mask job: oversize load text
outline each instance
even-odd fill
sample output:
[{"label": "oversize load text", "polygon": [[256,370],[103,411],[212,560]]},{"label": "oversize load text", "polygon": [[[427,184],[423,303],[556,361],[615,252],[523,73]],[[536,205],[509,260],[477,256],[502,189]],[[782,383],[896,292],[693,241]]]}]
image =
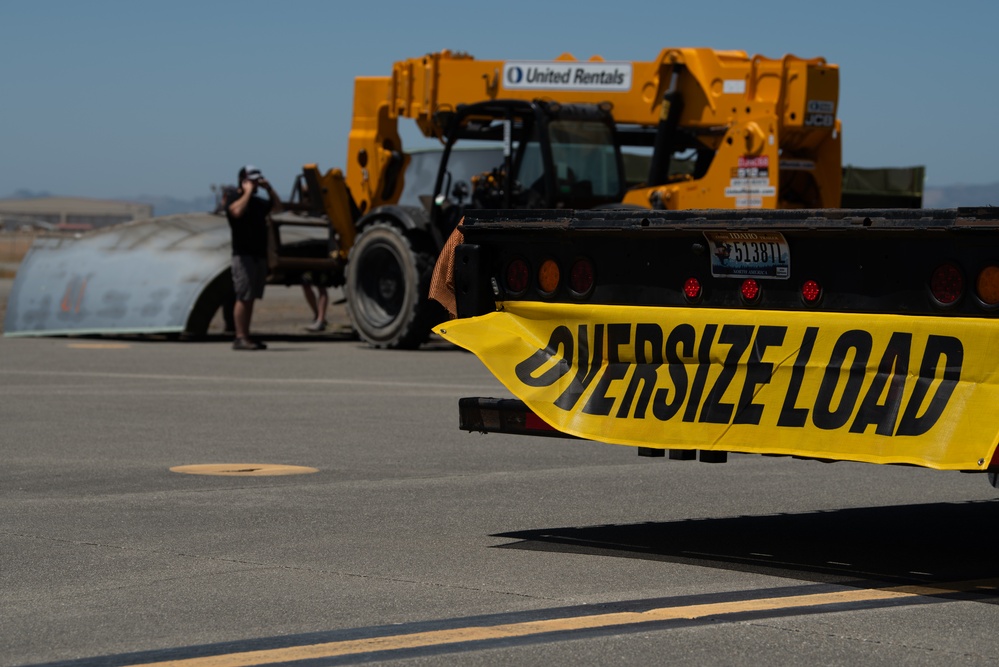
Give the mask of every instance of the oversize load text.
[{"label": "oversize load text", "polygon": [[[787,326],[709,323],[700,328],[684,323],[669,329],[655,323],[596,323],[554,327],[545,348],[516,364],[517,380],[530,387],[563,387],[552,403],[561,410],[614,418],[728,424],[775,424],[781,427],[800,428],[810,424],[825,430],[847,429],[852,433],[872,432],[884,436],[918,436],[926,433],[939,421],[961,377],[965,349],[960,339],[945,335],[915,336],[907,331],[874,334],[861,329],[825,333],[820,326],[791,330]],[[776,366],[789,365],[789,372],[775,373]]]}]

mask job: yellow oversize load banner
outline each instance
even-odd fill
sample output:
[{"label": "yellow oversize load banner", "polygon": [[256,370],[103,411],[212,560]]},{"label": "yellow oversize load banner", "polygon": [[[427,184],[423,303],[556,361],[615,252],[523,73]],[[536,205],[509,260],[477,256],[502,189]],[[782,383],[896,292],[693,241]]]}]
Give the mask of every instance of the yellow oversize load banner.
[{"label": "yellow oversize load banner", "polygon": [[579,305],[507,301],[498,312],[439,325],[438,332],[448,340],[475,353],[511,392],[554,429],[588,439],[634,446],[783,454],[878,463],[907,463],[941,469],[982,470],[990,465],[999,435],[999,322],[984,319],[857,314]]}]

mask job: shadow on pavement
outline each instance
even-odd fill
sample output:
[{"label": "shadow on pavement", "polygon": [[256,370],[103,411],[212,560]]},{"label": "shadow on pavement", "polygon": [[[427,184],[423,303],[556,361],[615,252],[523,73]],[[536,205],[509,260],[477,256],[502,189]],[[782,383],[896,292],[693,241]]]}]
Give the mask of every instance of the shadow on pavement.
[{"label": "shadow on pavement", "polygon": [[[675,562],[847,585],[895,584],[941,584],[952,582],[999,578],[999,561],[993,535],[999,518],[999,500],[847,509],[819,512],[617,525],[551,528],[501,533],[493,536],[518,540],[498,547]],[[990,602],[999,603],[999,579],[976,591]]]}]

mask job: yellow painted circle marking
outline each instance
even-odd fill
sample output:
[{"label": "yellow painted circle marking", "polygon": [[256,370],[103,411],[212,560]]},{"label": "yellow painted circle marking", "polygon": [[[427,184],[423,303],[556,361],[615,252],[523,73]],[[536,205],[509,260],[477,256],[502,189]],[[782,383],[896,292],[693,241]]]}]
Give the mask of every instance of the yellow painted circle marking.
[{"label": "yellow painted circle marking", "polygon": [[66,347],[78,349],[126,349],[131,347],[131,345],[126,343],[70,343]]},{"label": "yellow painted circle marking", "polygon": [[318,469],[312,467],[276,464],[259,464],[229,463],[227,464],[202,464],[186,465],[171,467],[169,471],[186,474],[232,476],[275,476],[317,473]]}]

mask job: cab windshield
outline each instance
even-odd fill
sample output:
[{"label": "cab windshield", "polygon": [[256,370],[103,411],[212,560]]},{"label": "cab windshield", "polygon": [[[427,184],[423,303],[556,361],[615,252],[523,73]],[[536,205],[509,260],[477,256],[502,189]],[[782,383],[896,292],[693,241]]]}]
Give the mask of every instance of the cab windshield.
[{"label": "cab windshield", "polygon": [[611,128],[605,123],[581,120],[554,120],[549,126],[552,154],[558,182],[581,190],[593,197],[616,199],[622,194],[623,187]]}]

